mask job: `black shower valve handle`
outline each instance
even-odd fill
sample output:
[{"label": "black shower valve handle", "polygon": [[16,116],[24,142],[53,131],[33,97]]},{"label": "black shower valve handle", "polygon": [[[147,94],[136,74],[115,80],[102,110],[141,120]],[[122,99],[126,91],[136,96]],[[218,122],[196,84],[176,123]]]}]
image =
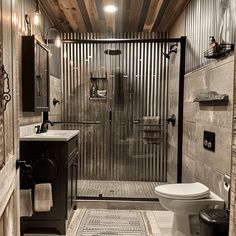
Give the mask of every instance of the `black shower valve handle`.
[{"label": "black shower valve handle", "polygon": [[60,101],[58,99],[54,98],[53,101],[53,105],[56,106],[56,104],[60,104]]},{"label": "black shower valve handle", "polygon": [[173,114],[168,118],[166,120],[169,125],[171,123],[173,127],[175,126],[176,122],[176,116]]}]

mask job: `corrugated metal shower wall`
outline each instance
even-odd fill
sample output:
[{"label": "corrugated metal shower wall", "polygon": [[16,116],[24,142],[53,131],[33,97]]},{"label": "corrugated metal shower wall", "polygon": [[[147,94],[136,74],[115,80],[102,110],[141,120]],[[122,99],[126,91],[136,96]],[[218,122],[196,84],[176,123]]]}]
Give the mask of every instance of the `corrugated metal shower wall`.
[{"label": "corrugated metal shower wall", "polygon": [[[76,123],[67,125],[64,128],[75,129],[80,129],[80,136],[81,142],[80,146],[79,179],[122,180],[166,181],[166,122],[162,122],[167,118],[168,61],[161,52],[166,52],[168,44],[163,43],[149,42],[127,43],[76,43],[68,42],[63,44],[62,51],[63,105],[63,121]],[[163,140],[158,144],[144,144],[140,139],[140,121],[143,116],[160,116],[163,130]],[[98,99],[90,98],[92,83],[96,83],[99,89],[107,89],[108,99]],[[67,40],[80,39],[108,38],[107,36],[95,34],[66,34],[62,36]],[[166,37],[162,34],[154,33],[152,34],[129,34],[123,36],[126,38],[149,38]],[[107,49],[120,49],[121,55],[107,55],[103,52]]]},{"label": "corrugated metal shower wall", "polygon": [[186,34],[187,38],[186,61],[186,72],[190,71],[200,67],[207,63],[211,62],[211,60],[204,58],[204,53],[209,47],[210,40],[208,36],[215,36],[216,41],[219,42],[234,43],[235,16],[236,12],[236,0],[191,0],[186,9]]}]

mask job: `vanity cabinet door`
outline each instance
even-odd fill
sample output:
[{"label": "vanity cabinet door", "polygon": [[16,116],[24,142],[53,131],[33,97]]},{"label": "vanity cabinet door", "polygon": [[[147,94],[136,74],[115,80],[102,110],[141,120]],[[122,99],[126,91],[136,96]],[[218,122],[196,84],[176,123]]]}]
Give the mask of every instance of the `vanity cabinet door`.
[{"label": "vanity cabinet door", "polygon": [[49,111],[49,49],[42,43],[36,39],[34,35],[30,36],[23,36],[22,39],[22,106],[24,112],[29,112]]},{"label": "vanity cabinet door", "polygon": [[46,50],[41,46],[37,43],[36,46],[36,79],[35,77],[36,82],[35,101],[35,105],[37,109],[46,109],[48,106],[48,54]]},{"label": "vanity cabinet door", "polygon": [[76,199],[77,195],[77,170],[78,156],[78,152],[76,152],[71,159],[68,164],[68,187],[67,204],[67,208],[68,206],[67,213],[68,213],[67,216],[69,216],[72,209],[74,208],[75,204],[73,200]]}]

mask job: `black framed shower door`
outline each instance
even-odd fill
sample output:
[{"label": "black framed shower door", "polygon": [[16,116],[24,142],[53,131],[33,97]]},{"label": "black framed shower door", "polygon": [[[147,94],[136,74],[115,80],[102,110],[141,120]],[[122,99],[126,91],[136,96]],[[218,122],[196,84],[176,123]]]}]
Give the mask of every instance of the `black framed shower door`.
[{"label": "black framed shower door", "polygon": [[[143,181],[166,182],[166,175],[167,156],[166,149],[166,125],[168,98],[168,62],[162,53],[167,50],[168,42],[147,41],[118,43],[79,43],[71,43],[74,39],[83,37],[85,40],[88,35],[64,35],[64,40],[73,40],[63,43],[62,54],[63,100],[63,121],[75,123],[70,125],[63,128],[80,129],[80,148],[78,176],[79,180],[129,181]],[[144,143],[142,137],[143,133],[142,118],[147,117],[159,116],[162,133],[162,139],[157,143]],[[106,91],[105,97],[94,96],[92,89],[94,83],[97,90]],[[111,49],[120,50],[121,54],[115,55],[110,55],[103,52]],[[164,37],[155,33],[151,37]]]}]

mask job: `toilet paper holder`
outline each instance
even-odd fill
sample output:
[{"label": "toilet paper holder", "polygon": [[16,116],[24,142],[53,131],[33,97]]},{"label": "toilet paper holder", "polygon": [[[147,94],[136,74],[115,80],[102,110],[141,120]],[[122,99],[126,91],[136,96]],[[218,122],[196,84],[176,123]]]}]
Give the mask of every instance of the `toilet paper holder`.
[{"label": "toilet paper holder", "polygon": [[227,174],[225,174],[224,177],[224,188],[227,193],[226,208],[227,211],[229,211],[230,205],[230,193],[231,177]]},{"label": "toilet paper holder", "polygon": [[229,175],[225,174],[224,177],[224,183],[225,187],[229,187],[230,188],[231,177]]}]

